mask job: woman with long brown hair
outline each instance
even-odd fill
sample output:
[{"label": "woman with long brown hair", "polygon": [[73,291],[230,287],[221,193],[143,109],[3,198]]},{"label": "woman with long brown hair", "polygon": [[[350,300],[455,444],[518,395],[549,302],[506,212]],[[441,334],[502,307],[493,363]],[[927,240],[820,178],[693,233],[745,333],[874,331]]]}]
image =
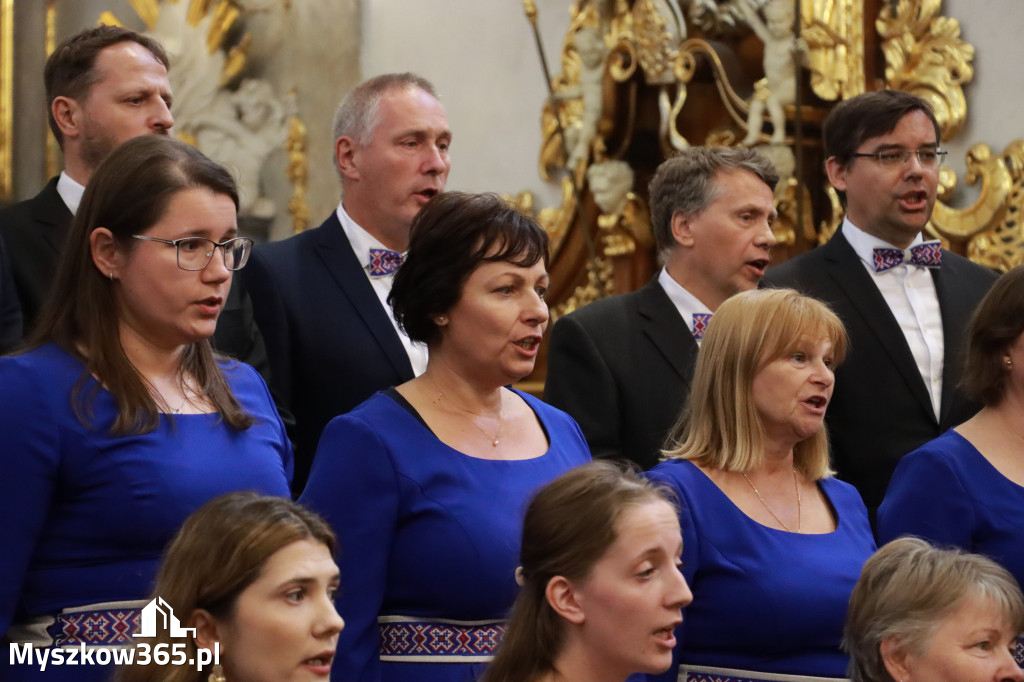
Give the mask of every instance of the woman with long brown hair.
[{"label": "woman with long brown hair", "polygon": [[[292,451],[264,382],[251,367],[215,356],[209,344],[235,271],[245,265],[252,242],[237,235],[237,191],[229,173],[186,144],[161,136],[147,136],[124,143],[101,164],[86,190],[70,234],[52,295],[25,352],[0,359],[0,512],[9,522],[0,525],[0,629],[11,642],[42,647],[114,646],[132,643],[142,598],[149,593],[164,545],[191,512],[218,494],[248,489],[287,497]],[[102,666],[16,667],[3,679],[98,680],[107,673]]]}]

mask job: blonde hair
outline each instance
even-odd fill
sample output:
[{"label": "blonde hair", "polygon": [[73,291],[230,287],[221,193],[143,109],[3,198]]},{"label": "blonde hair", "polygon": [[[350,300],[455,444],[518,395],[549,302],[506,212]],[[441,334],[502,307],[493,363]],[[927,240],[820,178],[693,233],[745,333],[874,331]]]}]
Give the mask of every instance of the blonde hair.
[{"label": "blonde hair", "polygon": [[880,649],[883,640],[893,639],[908,651],[922,654],[936,626],[965,599],[988,599],[997,607],[1014,634],[1024,631],[1024,599],[1014,578],[1008,571],[986,557],[965,553],[957,549],[939,549],[918,538],[906,537],[890,542],[869,558],[851,595],[842,647],[851,657],[849,672],[852,682],[891,682]]},{"label": "blonde hair", "polygon": [[[702,342],[687,401],[676,424],[670,433],[663,455],[667,458],[687,459],[704,466],[731,471],[751,471],[762,463],[764,455],[761,445],[766,438],[764,425],[753,401],[752,390],[754,378],[765,365],[793,351],[803,338],[830,340],[835,364],[839,364],[846,355],[847,336],[841,321],[825,304],[790,289],[744,291],[725,301],[714,315]],[[830,477],[827,433],[824,428],[794,447],[794,464],[798,471],[811,480]]]}]

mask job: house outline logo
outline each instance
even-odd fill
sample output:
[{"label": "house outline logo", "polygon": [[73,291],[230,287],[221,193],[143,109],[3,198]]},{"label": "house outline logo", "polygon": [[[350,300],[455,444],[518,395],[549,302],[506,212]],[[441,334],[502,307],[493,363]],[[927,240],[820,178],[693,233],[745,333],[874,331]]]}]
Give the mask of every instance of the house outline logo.
[{"label": "house outline logo", "polygon": [[195,637],[196,628],[182,628],[179,620],[175,615],[172,607],[161,597],[157,597],[152,600],[142,609],[140,618],[141,626],[139,632],[135,633],[132,637],[141,638],[157,637],[158,625],[158,618],[162,623],[162,628],[168,631],[171,637]]}]

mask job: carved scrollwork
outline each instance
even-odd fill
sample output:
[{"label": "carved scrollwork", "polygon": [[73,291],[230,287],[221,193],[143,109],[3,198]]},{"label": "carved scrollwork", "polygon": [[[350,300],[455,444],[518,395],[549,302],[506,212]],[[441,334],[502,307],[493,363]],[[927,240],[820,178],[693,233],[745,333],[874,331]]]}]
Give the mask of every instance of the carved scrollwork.
[{"label": "carved scrollwork", "polygon": [[[936,204],[930,224],[931,231],[938,236],[958,242],[968,241],[967,254],[974,261],[998,270],[1006,270],[1024,261],[1024,233],[1020,220],[1021,212],[1024,208],[1024,140],[1018,139],[1009,145],[1000,156],[993,155],[987,144],[976,144],[968,151],[967,162],[968,173],[965,180],[968,185],[981,184],[979,197],[973,206],[963,209],[952,209],[940,200]],[[944,175],[939,199],[948,198],[955,186],[955,177],[950,173]]]},{"label": "carved scrollwork", "polygon": [[811,75],[811,86],[817,96],[829,102],[863,93],[865,89],[864,57],[863,4],[860,0],[813,0],[802,4],[802,26],[801,35],[808,46],[807,67]]},{"label": "carved scrollwork", "polygon": [[613,266],[610,260],[602,257],[597,257],[587,261],[587,283],[575,288],[573,292],[564,302],[553,307],[550,311],[550,323],[552,324],[561,316],[569,313],[589,303],[613,294],[612,282]]},{"label": "carved scrollwork", "polygon": [[882,48],[886,61],[886,83],[888,87],[913,93],[930,102],[940,125],[943,140],[952,139],[959,132],[966,118],[966,102],[962,86],[973,78],[973,69],[970,63],[974,54],[974,47],[960,39],[960,26],[956,19],[938,16],[942,0],[899,0],[894,7],[888,4],[882,9],[875,26],[883,39]]},{"label": "carved scrollwork", "polygon": [[663,0],[638,0],[633,7],[633,26],[637,55],[647,83],[664,85],[674,81],[674,64],[678,51],[678,47],[686,36],[686,28],[676,6]]}]

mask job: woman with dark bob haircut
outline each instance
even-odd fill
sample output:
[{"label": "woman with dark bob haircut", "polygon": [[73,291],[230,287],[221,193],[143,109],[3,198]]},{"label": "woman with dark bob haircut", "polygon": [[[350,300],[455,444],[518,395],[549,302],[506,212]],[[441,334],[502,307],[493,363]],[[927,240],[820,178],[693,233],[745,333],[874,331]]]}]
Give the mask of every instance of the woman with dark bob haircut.
[{"label": "woman with dark bob haircut", "polygon": [[850,655],[849,677],[855,682],[1022,682],[1024,675],[1013,656],[1014,640],[1024,628],[1024,598],[1016,581],[1006,570],[983,556],[964,553],[957,549],[938,549],[917,538],[902,538],[885,545],[864,564],[862,573],[851,595],[842,646]]},{"label": "woman with dark bob haircut", "polygon": [[951,545],[988,556],[1003,566],[1020,582],[1024,581],[1024,431],[1024,266],[1018,266],[1000,277],[979,304],[969,326],[963,385],[970,396],[985,405],[977,415],[905,456],[898,465],[878,513],[878,539],[883,543],[903,535],[916,535],[940,545]]},{"label": "woman with dark bob haircut", "polygon": [[682,620],[681,610],[693,597],[679,567],[682,541],[676,509],[666,491],[608,461],[597,461],[575,468],[542,488],[530,504],[523,523],[520,580],[523,586],[513,608],[504,641],[482,682],[621,682],[633,673],[660,673],[670,667],[674,643],[673,630]]},{"label": "woman with dark bob haircut", "polygon": [[[226,492],[248,489],[287,497],[292,451],[264,382],[251,367],[214,356],[209,343],[232,281],[232,271],[245,265],[252,242],[238,236],[236,222],[237,194],[230,173],[188,145],[163,136],[143,136],[120,145],[98,168],[87,187],[70,232],[53,291],[25,351],[0,359],[0,511],[9,522],[0,525],[0,627],[13,643],[70,647],[130,644],[165,545],[188,515],[207,501]],[[107,678],[106,665],[53,667],[19,666],[9,679],[86,680]]]},{"label": "woman with dark bob haircut", "polygon": [[338,558],[343,582],[336,605],[347,624],[332,672],[332,680],[475,681],[500,640],[505,616],[518,590],[515,580],[523,508],[534,490],[590,457],[579,427],[566,414],[508,386],[531,373],[547,323],[547,235],[540,226],[496,195],[449,192],[437,196],[425,205],[412,223],[409,252],[394,281],[390,299],[397,320],[413,339],[427,343],[430,358],[424,375],[374,396],[352,411],[331,421],[322,435],[302,502],[323,515],[338,535],[344,550]]},{"label": "woman with dark bob haircut", "polygon": [[[116,682],[285,682],[293,680],[326,679],[339,633],[345,625],[332,604],[340,575],[332,557],[336,546],[334,534],[316,514],[287,499],[238,491],[213,499],[190,516],[167,548],[152,596],[171,607],[183,626],[196,629],[194,640],[171,637],[167,628],[158,628],[155,638],[144,640],[151,655],[161,644],[169,654],[193,661],[203,660],[205,666],[157,664],[124,666]],[[136,651],[136,660],[142,657],[141,649]]]}]

